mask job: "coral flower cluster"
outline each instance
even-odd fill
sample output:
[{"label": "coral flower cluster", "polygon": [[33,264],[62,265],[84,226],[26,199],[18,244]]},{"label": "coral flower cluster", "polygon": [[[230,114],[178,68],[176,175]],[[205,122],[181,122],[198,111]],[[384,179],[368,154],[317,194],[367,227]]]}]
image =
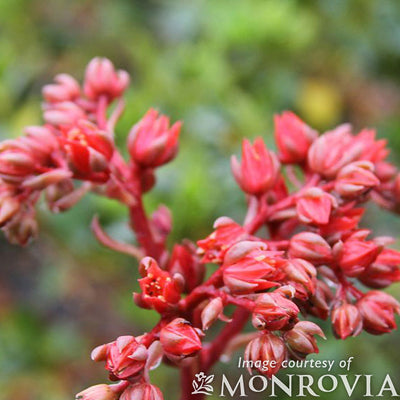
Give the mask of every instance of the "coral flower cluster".
[{"label": "coral flower cluster", "polygon": [[[373,201],[383,208],[396,212],[400,211],[400,176],[396,167],[387,161],[388,151],[384,140],[377,139],[374,131],[367,129],[357,133],[347,123],[321,135],[289,111],[275,116],[276,153],[267,148],[262,138],[243,141],[241,158],[232,157],[231,164],[234,178],[245,195],[248,207],[244,223],[239,223],[225,216],[218,219],[211,234],[195,243],[185,240],[168,249],[166,243],[171,227],[171,216],[167,207],[161,206],[149,217],[143,208],[143,195],[154,186],[156,169],[172,160],[177,155],[181,122],[170,123],[169,118],[151,109],[131,128],[127,142],[129,159],[125,159],[115,145],[114,128],[124,109],[123,95],[130,81],[126,71],[117,71],[108,59],[95,58],[88,66],[82,86],[70,75],[61,74],[43,89],[43,125],[27,127],[24,136],[0,143],[0,226],[10,242],[25,245],[38,231],[34,208],[42,196],[52,212],[67,211],[89,191],[118,201],[128,208],[131,228],[136,237],[136,244],[119,243],[103,231],[98,220],[93,220],[92,229],[98,240],[104,245],[138,259],[140,291],[132,296],[138,307],[155,310],[161,318],[152,330],[137,337],[126,335],[93,349],[92,360],[103,363],[113,384],[101,384],[90,387],[77,395],[80,400],[158,400],[164,398],[161,392],[150,380],[150,372],[162,362],[180,369],[182,378],[182,399],[192,398],[191,380],[208,372],[218,360],[225,359],[242,346],[246,360],[274,362],[275,367],[265,372],[269,377],[278,372],[284,359],[302,359],[318,351],[317,337],[325,337],[320,327],[306,319],[310,316],[331,321],[334,334],[340,339],[359,335],[363,330],[376,336],[396,329],[395,315],[400,313],[400,305],[392,296],[380,290],[400,280],[400,252],[389,247],[393,241],[390,237],[373,237],[372,232],[360,226],[366,202]],[[252,325],[252,333],[242,334],[247,323]],[[211,327],[215,334],[210,342],[208,332]],[[212,271],[205,280],[206,267]]]}]

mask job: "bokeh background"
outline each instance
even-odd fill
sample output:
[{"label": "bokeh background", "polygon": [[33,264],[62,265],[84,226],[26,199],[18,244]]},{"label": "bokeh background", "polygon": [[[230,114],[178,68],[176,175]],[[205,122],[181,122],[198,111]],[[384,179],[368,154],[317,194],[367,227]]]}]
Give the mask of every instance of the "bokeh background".
[{"label": "bokeh background", "polygon": [[[157,188],[145,199],[149,211],[161,202],[171,207],[174,215],[173,240],[185,237],[195,240],[207,234],[216,217],[226,215],[239,219],[244,215],[244,200],[229,172],[229,155],[238,152],[241,138],[262,135],[272,146],[272,115],[289,108],[321,132],[347,120],[357,128],[375,125],[381,137],[386,137],[393,149],[391,158],[400,159],[400,4],[398,0],[198,0],[146,1],[0,0],[0,137],[18,136],[24,125],[40,123],[40,90],[56,73],[68,72],[82,79],[85,64],[94,56],[106,56],[131,73],[132,85],[127,95],[127,110],[118,128],[118,142],[123,147],[129,127],[152,105],[184,122],[181,151],[175,162],[159,171]],[[11,246],[0,238],[0,400],[67,400],[84,387],[107,380],[102,366],[92,363],[89,358],[91,348],[123,334],[139,334],[151,327],[157,316],[151,312],[143,312],[131,303],[131,293],[138,285],[135,261],[101,248],[92,237],[88,225],[94,213],[99,214],[109,233],[123,240],[133,240],[126,226],[126,212],[116,203],[90,196],[65,215],[51,216],[44,208],[41,212],[41,236],[35,243],[24,249]],[[376,374],[377,387],[385,373],[400,377],[399,352],[400,332],[383,337],[365,335],[342,343],[332,338],[321,344],[321,359],[339,359],[356,356],[351,373]],[[400,235],[400,221],[372,206],[365,221],[379,234]],[[176,371],[163,366],[153,374],[155,382],[164,389],[167,400],[177,398]],[[221,365],[216,371],[234,376],[240,372],[232,365]],[[326,399],[343,398],[343,391],[338,390]],[[390,290],[400,298],[400,288]]]}]

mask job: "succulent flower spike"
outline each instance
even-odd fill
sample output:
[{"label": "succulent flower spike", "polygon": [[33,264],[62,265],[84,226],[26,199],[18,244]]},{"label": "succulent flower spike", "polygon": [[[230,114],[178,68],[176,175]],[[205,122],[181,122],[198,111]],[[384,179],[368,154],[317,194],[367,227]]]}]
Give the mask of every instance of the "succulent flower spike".
[{"label": "succulent flower spike", "polygon": [[[362,329],[376,336],[396,329],[396,314],[400,314],[400,304],[390,295],[378,290],[400,280],[400,252],[387,247],[395,241],[387,236],[368,238],[372,231],[359,227],[366,202],[373,201],[389,211],[400,213],[400,172],[387,158],[389,151],[384,140],[377,140],[375,131],[367,129],[355,134],[347,123],[320,135],[292,112],[275,116],[275,137],[277,154],[267,148],[262,138],[243,140],[241,161],[233,156],[230,162],[233,176],[246,197],[248,205],[243,224],[223,216],[216,220],[212,232],[202,239],[199,230],[196,244],[184,239],[172,243],[173,220],[170,210],[164,205],[155,206],[151,214],[145,210],[154,203],[145,201],[143,196],[155,186],[157,168],[173,160],[178,153],[181,122],[171,123],[167,116],[151,108],[129,133],[125,152],[118,149],[114,131],[124,109],[123,95],[129,83],[129,73],[116,69],[109,59],[95,58],[88,64],[83,84],[66,74],[58,74],[52,83],[43,88],[43,125],[26,127],[21,137],[0,142],[0,228],[9,242],[25,246],[37,234],[36,205],[43,196],[50,211],[56,213],[68,210],[89,192],[117,201],[126,208],[130,226],[137,243],[118,242],[107,235],[94,217],[92,229],[100,244],[135,259],[139,265],[139,293],[133,293],[136,306],[158,313],[158,322],[142,336],[123,335],[94,349],[91,355],[94,361],[104,363],[113,385],[103,384],[92,386],[77,395],[76,400],[164,400],[160,389],[151,383],[150,372],[163,362],[181,369],[183,399],[190,399],[194,393],[209,394],[214,375],[206,375],[219,359],[228,359],[240,347],[246,346],[244,357],[250,367],[270,377],[278,372],[286,358],[302,359],[319,351],[316,336],[325,337],[320,327],[307,319],[310,315],[323,320],[330,318],[335,338],[342,339],[358,335]],[[253,326],[252,332],[243,332],[250,319]],[[376,290],[361,290],[362,285]]]}]

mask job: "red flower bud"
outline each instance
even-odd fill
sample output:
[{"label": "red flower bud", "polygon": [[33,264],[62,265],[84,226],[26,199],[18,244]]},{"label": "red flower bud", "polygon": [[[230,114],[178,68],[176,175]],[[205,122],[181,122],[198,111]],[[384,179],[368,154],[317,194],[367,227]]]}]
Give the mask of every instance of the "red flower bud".
[{"label": "red flower bud", "polygon": [[360,334],[363,326],[362,321],[361,315],[357,307],[351,304],[347,303],[343,303],[335,306],[332,311],[331,318],[333,326],[333,330],[336,337],[343,340],[350,336],[356,336]]},{"label": "red flower bud", "polygon": [[143,278],[138,280],[142,290],[142,294],[141,298],[143,305],[149,308],[152,308],[161,313],[166,311],[169,308],[177,303],[180,299],[181,288],[179,283],[173,278],[169,272],[161,270],[156,261],[150,257],[146,257],[141,262],[139,268]]},{"label": "red flower bud", "polygon": [[81,120],[87,120],[87,117],[85,113],[79,106],[72,102],[62,102],[58,103],[49,103],[44,106],[43,118],[47,123],[56,127],[71,127],[77,124]]},{"label": "red flower bud", "polygon": [[71,163],[72,168],[75,173],[75,178],[87,179],[101,182],[108,179],[108,162],[110,161],[114,151],[114,144],[112,139],[108,133],[100,130],[94,125],[86,121],[82,121],[72,128],[63,132],[64,136],[61,141],[66,151]]},{"label": "red flower bud", "polygon": [[80,96],[80,87],[77,81],[71,76],[67,74],[59,74],[54,78],[55,84],[49,84],[44,86],[42,92],[44,98],[46,102],[53,103],[69,101],[73,101]]},{"label": "red flower bud", "polygon": [[54,164],[52,162],[52,157],[53,153],[60,150],[60,146],[59,141],[56,135],[49,129],[45,127],[39,126],[29,126],[24,129],[25,135],[19,138],[18,139],[19,144],[24,148],[30,151],[33,156],[34,156],[36,161],[42,166],[49,166],[54,167]]},{"label": "red flower bud", "polygon": [[154,385],[147,383],[139,383],[134,385],[129,386],[121,395],[120,400],[164,400],[163,395],[159,388]]},{"label": "red flower bud", "polygon": [[178,244],[174,246],[168,265],[168,270],[172,276],[177,273],[183,277],[184,283],[184,289],[186,293],[189,293],[203,281],[205,272],[205,265],[200,263],[194,249],[189,243],[181,245]]},{"label": "red flower bud", "polygon": [[90,61],[86,69],[84,85],[84,92],[87,97],[92,100],[97,100],[102,96],[106,96],[109,102],[121,96],[129,84],[129,75],[126,71],[120,70],[116,71],[111,61],[106,58],[102,58],[96,57]]},{"label": "red flower bud", "polygon": [[280,115],[275,115],[274,119],[275,125],[275,138],[279,152],[279,158],[284,163],[301,163],[306,159],[308,150],[313,141],[317,138],[317,132],[312,129],[307,125],[298,117],[294,113],[285,111]]},{"label": "red flower bud", "polygon": [[33,208],[15,214],[13,217],[3,228],[4,233],[8,241],[12,244],[17,244],[21,246],[27,245],[29,241],[37,236],[38,232],[38,224],[35,218],[35,212]]},{"label": "red flower bud", "polygon": [[215,231],[206,238],[197,242],[200,249],[204,254],[201,262],[205,263],[211,262],[216,263],[222,262],[222,261],[227,250],[236,242],[250,238],[250,235],[244,230],[242,226],[238,224],[228,217],[220,217],[215,221],[214,226]]},{"label": "red flower bud", "polygon": [[279,293],[271,292],[273,293],[265,293],[258,296],[255,302],[255,307],[253,311],[253,319],[252,317],[253,326],[257,329],[266,329],[271,331],[285,329],[290,329],[298,319],[297,317],[300,311],[296,304]]},{"label": "red flower bud", "polygon": [[362,152],[359,158],[361,160],[366,160],[371,162],[375,164],[385,159],[389,153],[389,150],[386,148],[387,140],[383,139],[375,140],[376,136],[376,131],[371,129],[364,129],[356,136],[356,140],[361,144],[362,148]]},{"label": "red flower bud", "polygon": [[114,380],[129,378],[139,373],[145,365],[147,354],[147,349],[136,341],[135,337],[131,336],[119,336],[117,340],[108,344],[99,346],[92,351],[92,359],[95,361],[106,361],[106,368],[111,374],[111,378]]},{"label": "red flower bud", "polygon": [[358,158],[362,151],[362,146],[351,134],[349,125],[342,125],[332,131],[327,132],[322,135],[312,144],[308,153],[308,164],[313,171],[329,178],[333,178],[343,166],[344,166]]},{"label": "red flower bud", "polygon": [[396,328],[395,314],[400,314],[400,304],[391,296],[383,292],[373,290],[367,293],[358,301],[356,305],[361,314],[363,321],[363,329],[370,333],[377,335],[389,332]]},{"label": "red flower bud", "polygon": [[334,297],[333,293],[325,282],[320,280],[316,280],[315,290],[314,294],[310,297],[309,302],[306,306],[306,310],[311,314],[321,319],[326,320],[329,314],[330,305]]},{"label": "red flower bud", "polygon": [[223,267],[223,279],[225,284],[232,292],[239,293],[251,293],[257,291],[263,290],[280,285],[276,282],[285,277],[281,267],[284,261],[279,257],[281,253],[277,252],[266,251],[267,246],[261,242],[242,241],[232,246],[225,255]]},{"label": "red flower bud", "polygon": [[335,245],[335,250],[338,254],[338,262],[340,267],[347,276],[354,277],[358,276],[363,273],[367,266],[374,262],[381,250],[381,246],[372,241],[360,240],[356,237],[353,234],[349,239],[344,242],[343,245],[339,244]]},{"label": "red flower bud", "polygon": [[296,207],[298,217],[303,223],[310,224],[323,225],[328,223],[331,213],[332,207],[337,207],[336,199],[331,195],[316,187],[306,189],[298,199]]},{"label": "red flower bud", "polygon": [[384,249],[378,256],[374,262],[366,268],[364,272],[358,277],[361,282],[370,287],[375,288],[384,288],[388,286],[394,282],[400,281],[400,272],[399,268],[400,262],[400,252],[390,249]]},{"label": "red flower bud", "polygon": [[129,134],[128,141],[128,149],[133,160],[140,165],[144,167],[149,167],[153,168],[158,167],[172,160],[175,156],[178,150],[178,140],[181,128],[181,122],[177,122],[171,126],[168,117],[161,115],[154,109],[150,109],[141,120],[134,126]]},{"label": "red flower bud", "polygon": [[339,171],[335,184],[335,189],[342,197],[356,197],[361,195],[369,189],[379,185],[379,180],[374,173],[374,165],[367,161],[359,161],[348,164]]},{"label": "red flower bud", "polygon": [[37,161],[33,152],[29,148],[25,148],[19,140],[11,140],[0,143],[0,176],[2,180],[10,184],[19,183],[31,174],[35,173]]},{"label": "red flower bud", "polygon": [[290,257],[295,258],[301,258],[315,264],[320,264],[329,263],[332,259],[332,253],[331,248],[327,242],[319,235],[311,232],[302,232],[295,235],[291,238],[289,248],[289,253]]},{"label": "red flower bud", "polygon": [[297,259],[291,259],[284,265],[283,270],[286,276],[286,282],[291,285],[296,289],[296,298],[302,298],[298,296],[305,290],[307,296],[301,300],[306,300],[309,294],[313,294],[315,290],[315,284],[317,272],[315,268],[312,264],[307,261],[303,259],[295,258]]},{"label": "red flower bud", "polygon": [[198,332],[193,328],[189,322],[181,318],[176,318],[162,329],[160,333],[160,341],[163,347],[164,352],[168,356],[183,358],[193,356],[202,348],[201,340],[200,340]]},{"label": "red flower bud", "polygon": [[235,156],[232,156],[231,161],[231,166],[234,177],[242,190],[248,194],[259,195],[271,189],[277,179],[279,168],[279,162],[275,154],[268,150],[261,138],[257,138],[252,145],[246,138],[243,142],[242,147],[242,163],[240,164]]},{"label": "red flower bud", "polygon": [[355,229],[357,227],[360,220],[364,212],[364,209],[358,208],[352,208],[347,210],[337,210],[333,216],[332,214],[329,224],[320,227],[320,234],[324,237],[328,238],[328,242],[335,242],[341,239],[344,234]]},{"label": "red flower bud", "polygon": [[222,314],[224,307],[223,302],[221,298],[218,297],[213,299],[206,305],[202,311],[201,315],[202,327],[203,330],[206,330],[215,322],[222,316]]},{"label": "red flower bud", "polygon": [[17,200],[15,195],[12,189],[5,185],[2,185],[0,180],[0,227],[5,225],[17,214],[20,209],[21,205],[19,201]]},{"label": "red flower bud", "polygon": [[[265,333],[249,342],[244,353],[244,357],[246,361],[253,361],[253,363],[259,362],[261,365],[257,367],[258,364],[254,364],[254,368],[257,369],[261,373],[270,377],[278,372],[281,367],[282,363],[286,358],[287,353],[285,345],[282,339],[271,333]],[[262,369],[262,365],[268,362],[268,370],[266,371]],[[251,370],[249,367],[249,371],[251,374]]]},{"label": "red flower bud", "polygon": [[305,358],[309,354],[314,353],[318,353],[319,351],[316,341],[314,336],[317,335],[325,339],[325,335],[319,326],[312,322],[308,321],[300,321],[289,331],[285,332],[284,339],[293,355],[298,358]]}]

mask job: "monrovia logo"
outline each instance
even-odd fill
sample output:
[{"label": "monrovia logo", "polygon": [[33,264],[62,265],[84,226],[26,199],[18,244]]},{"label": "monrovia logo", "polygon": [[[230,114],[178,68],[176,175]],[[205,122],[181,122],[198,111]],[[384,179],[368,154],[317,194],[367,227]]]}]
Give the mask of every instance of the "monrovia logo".
[{"label": "monrovia logo", "polygon": [[[219,397],[247,397],[249,393],[259,393],[268,391],[267,397],[276,397],[281,394],[285,394],[290,397],[319,397],[325,393],[330,393],[341,387],[345,392],[349,399],[354,393],[356,388],[361,389],[363,397],[379,397],[388,396],[384,398],[395,397],[400,397],[399,393],[388,373],[383,380],[376,381],[372,375],[337,375],[325,374],[316,379],[311,375],[304,375],[286,374],[286,379],[282,380],[274,376],[270,379],[263,375],[253,375],[247,382],[242,375],[234,381],[227,378],[225,374],[222,374],[219,390]],[[211,384],[214,380],[214,375],[207,375],[203,372],[197,373],[192,383],[194,390],[191,394],[201,394],[210,395],[215,391]],[[380,390],[372,390],[373,386]]]},{"label": "monrovia logo", "polygon": [[195,378],[196,378],[192,383],[194,390],[191,394],[202,394],[211,395],[214,391],[213,387],[209,384],[212,383],[214,379],[214,375],[207,376],[204,372],[199,372],[201,373],[195,374]]}]

